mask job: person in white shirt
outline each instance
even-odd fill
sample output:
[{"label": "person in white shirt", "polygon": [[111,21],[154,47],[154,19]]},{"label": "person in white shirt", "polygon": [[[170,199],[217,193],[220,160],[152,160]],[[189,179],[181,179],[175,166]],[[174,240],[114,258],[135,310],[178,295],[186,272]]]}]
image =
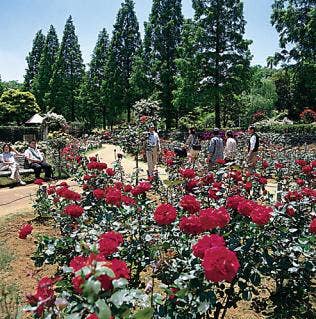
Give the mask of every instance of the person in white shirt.
[{"label": "person in white shirt", "polygon": [[259,147],[259,137],[255,132],[255,128],[254,126],[250,126],[248,130],[251,136],[249,141],[248,144],[247,163],[250,170],[252,172],[254,171],[256,166],[257,160],[257,154]]},{"label": "person in white shirt", "polygon": [[22,155],[15,150],[8,144],[7,143],[3,145],[2,151],[3,151],[0,155],[0,170],[10,170],[11,172],[10,179],[15,180],[21,185],[25,185],[26,183],[25,182],[21,180],[21,177],[19,171],[19,166],[15,159],[16,155]]},{"label": "person in white shirt", "polygon": [[156,166],[158,161],[158,156],[160,149],[160,141],[159,136],[157,132],[155,132],[155,128],[153,124],[151,124],[149,128],[149,132],[145,145],[146,156],[148,167],[148,176],[151,177],[154,175],[154,171],[156,170]]},{"label": "person in white shirt", "polygon": [[227,162],[232,162],[235,160],[237,148],[237,143],[233,136],[232,130],[231,132],[230,130],[226,132],[226,134],[227,138],[226,143],[224,150],[224,160]]},{"label": "person in white shirt", "polygon": [[40,178],[40,174],[42,169],[44,170],[45,174],[45,180],[49,180],[52,176],[52,167],[45,161],[43,156],[39,150],[37,148],[37,144],[36,140],[30,140],[28,149],[25,151],[24,155],[28,162],[30,167],[34,169],[35,176],[36,178]]}]

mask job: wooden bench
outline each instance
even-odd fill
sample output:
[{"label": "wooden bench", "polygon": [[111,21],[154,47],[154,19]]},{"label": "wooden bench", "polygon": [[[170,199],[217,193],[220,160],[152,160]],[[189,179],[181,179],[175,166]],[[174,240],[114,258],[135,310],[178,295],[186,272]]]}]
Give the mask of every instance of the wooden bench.
[{"label": "wooden bench", "polygon": [[[22,175],[34,173],[34,170],[31,168],[25,168],[24,166],[25,162],[25,158],[22,156],[18,156],[17,155],[16,160],[19,165],[19,171],[20,175]],[[6,177],[11,175],[11,171],[9,170],[1,170],[0,173],[0,177]]]}]

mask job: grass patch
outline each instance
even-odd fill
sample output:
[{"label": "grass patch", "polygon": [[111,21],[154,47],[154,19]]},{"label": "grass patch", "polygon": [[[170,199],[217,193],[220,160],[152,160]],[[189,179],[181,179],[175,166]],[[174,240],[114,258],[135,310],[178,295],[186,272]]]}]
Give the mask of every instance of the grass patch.
[{"label": "grass patch", "polygon": [[21,299],[19,295],[19,291],[16,285],[8,285],[0,284],[0,318],[3,319],[14,319],[21,318],[22,311],[21,306]]},{"label": "grass patch", "polygon": [[8,249],[4,243],[5,242],[0,241],[0,271],[5,271],[9,270],[11,261],[14,260],[15,257],[13,253]]}]

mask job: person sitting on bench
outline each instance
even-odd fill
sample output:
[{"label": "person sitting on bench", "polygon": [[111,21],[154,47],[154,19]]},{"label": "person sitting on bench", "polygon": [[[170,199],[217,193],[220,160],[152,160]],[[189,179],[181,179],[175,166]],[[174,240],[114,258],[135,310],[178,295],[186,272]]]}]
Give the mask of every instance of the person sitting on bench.
[{"label": "person sitting on bench", "polygon": [[51,179],[52,175],[52,167],[45,161],[43,156],[37,147],[37,143],[36,140],[32,140],[29,142],[29,146],[26,150],[24,154],[27,161],[28,161],[30,168],[34,168],[35,177],[39,179],[42,167],[45,173],[45,180],[47,180]]},{"label": "person sitting on bench", "polygon": [[21,180],[21,177],[19,171],[19,165],[16,161],[15,159],[16,155],[23,155],[19,153],[8,144],[7,143],[3,145],[2,151],[3,151],[0,155],[0,170],[9,170],[11,171],[11,175],[9,177],[10,179],[15,180],[21,185],[25,185],[26,183],[25,182]]}]

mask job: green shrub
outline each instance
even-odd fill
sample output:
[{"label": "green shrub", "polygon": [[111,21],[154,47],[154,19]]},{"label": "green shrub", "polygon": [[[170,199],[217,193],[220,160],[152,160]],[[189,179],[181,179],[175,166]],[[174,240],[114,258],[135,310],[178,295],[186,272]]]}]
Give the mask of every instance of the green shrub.
[{"label": "green shrub", "polygon": [[282,125],[278,124],[274,124],[272,125],[268,125],[258,126],[257,129],[260,132],[282,133],[307,134],[316,134],[316,125],[314,124],[286,124]]}]

